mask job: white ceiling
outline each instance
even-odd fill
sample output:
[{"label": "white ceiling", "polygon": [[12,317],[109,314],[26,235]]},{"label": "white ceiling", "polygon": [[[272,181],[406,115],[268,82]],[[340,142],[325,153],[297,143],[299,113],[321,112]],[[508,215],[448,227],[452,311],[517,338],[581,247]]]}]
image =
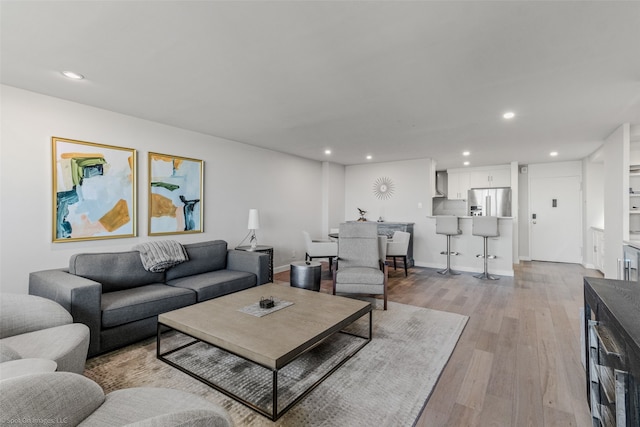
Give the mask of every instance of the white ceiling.
[{"label": "white ceiling", "polygon": [[[463,150],[471,150],[471,166],[517,161],[522,164],[552,161],[548,152],[559,151],[558,161],[583,158],[598,148],[609,134],[623,122],[640,123],[640,2],[343,1],[1,1],[1,82],[8,85],[175,126],[317,160],[328,160],[347,165],[365,163],[364,156],[371,153],[374,162],[430,157],[437,160],[439,168],[461,167]],[[72,70],[87,76],[84,81],[73,82],[60,76],[61,70]],[[505,121],[500,115],[509,109],[517,113],[516,119]],[[334,151],[330,157],[324,156],[325,147]]]}]

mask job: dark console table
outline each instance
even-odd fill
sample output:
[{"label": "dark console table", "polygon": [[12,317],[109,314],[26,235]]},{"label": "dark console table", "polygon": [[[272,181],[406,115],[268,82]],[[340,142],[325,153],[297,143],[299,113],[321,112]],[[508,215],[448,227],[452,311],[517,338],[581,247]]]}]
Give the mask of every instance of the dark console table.
[{"label": "dark console table", "polygon": [[584,318],[587,396],[592,413],[593,426],[640,426],[640,285],[636,282],[586,277],[584,281],[584,294],[585,314]]}]

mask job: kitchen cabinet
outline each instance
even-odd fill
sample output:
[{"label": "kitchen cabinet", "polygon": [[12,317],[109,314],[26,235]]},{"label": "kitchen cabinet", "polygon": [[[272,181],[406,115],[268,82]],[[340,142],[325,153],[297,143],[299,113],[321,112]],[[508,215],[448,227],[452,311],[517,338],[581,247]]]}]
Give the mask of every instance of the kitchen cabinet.
[{"label": "kitchen cabinet", "polygon": [[621,273],[620,279],[632,281],[640,285],[640,275],[638,274],[638,270],[640,259],[640,249],[637,248],[631,245],[623,245],[623,255]]},{"label": "kitchen cabinet", "polygon": [[632,240],[640,239],[640,165],[633,165],[630,167],[629,184],[629,238]]},{"label": "kitchen cabinet", "polygon": [[447,187],[448,191],[447,196],[449,200],[466,200],[468,196],[468,190],[472,188],[484,188],[511,187],[511,170],[509,165],[498,165],[485,167],[451,169],[447,169],[448,179]]},{"label": "kitchen cabinet", "polygon": [[510,169],[508,168],[474,170],[470,174],[470,188],[486,188],[507,187],[511,187],[511,182]]},{"label": "kitchen cabinet", "polygon": [[448,170],[447,197],[450,200],[466,200],[468,191],[471,187],[470,186],[470,173],[466,171],[460,171]]},{"label": "kitchen cabinet", "polygon": [[592,227],[593,256],[593,263],[595,268],[604,274],[604,230],[598,228]]}]

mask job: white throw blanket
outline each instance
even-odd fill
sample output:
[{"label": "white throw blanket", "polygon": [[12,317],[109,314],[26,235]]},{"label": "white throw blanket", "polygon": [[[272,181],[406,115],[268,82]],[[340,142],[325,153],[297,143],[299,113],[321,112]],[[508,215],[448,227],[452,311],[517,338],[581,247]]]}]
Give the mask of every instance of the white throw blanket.
[{"label": "white throw blanket", "polygon": [[134,246],[132,250],[138,250],[144,267],[147,271],[156,272],[162,272],[173,266],[188,260],[188,256],[184,247],[178,242],[171,240],[158,241],[143,243]]}]

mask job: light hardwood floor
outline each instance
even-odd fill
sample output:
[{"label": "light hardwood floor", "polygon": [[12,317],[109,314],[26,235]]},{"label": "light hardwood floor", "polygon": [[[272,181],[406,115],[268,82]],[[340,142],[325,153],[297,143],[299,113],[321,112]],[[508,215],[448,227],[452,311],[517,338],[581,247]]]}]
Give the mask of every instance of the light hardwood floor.
[{"label": "light hardwood floor", "polygon": [[[583,276],[602,277],[598,271],[585,269],[579,265],[541,262],[524,262],[514,266],[515,277],[502,277],[497,281],[480,281],[467,272],[457,276],[441,276],[433,269],[413,267],[405,279],[403,269],[390,270],[388,296],[390,301],[468,315],[469,321],[416,426],[420,427],[449,426],[591,426],[584,384],[584,371],[580,358],[580,326],[579,311],[583,304]],[[323,264],[321,292],[331,292],[331,278],[327,264]],[[275,274],[275,281],[289,281],[289,272]]]}]

